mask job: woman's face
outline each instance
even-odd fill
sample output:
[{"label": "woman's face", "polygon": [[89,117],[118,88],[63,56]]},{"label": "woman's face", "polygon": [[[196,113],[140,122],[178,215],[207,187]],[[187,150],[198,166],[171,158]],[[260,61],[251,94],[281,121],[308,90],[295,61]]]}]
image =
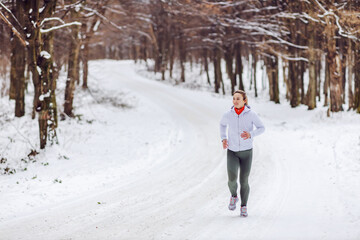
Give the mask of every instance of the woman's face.
[{"label": "woman's face", "polygon": [[242,108],[244,105],[246,101],[244,101],[243,96],[239,93],[235,93],[233,96],[233,103],[236,108]]}]

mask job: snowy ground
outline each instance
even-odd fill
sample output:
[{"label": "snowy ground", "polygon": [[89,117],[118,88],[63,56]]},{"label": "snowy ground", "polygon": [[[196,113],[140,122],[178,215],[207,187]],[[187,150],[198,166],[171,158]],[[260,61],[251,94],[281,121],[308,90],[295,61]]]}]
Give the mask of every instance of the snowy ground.
[{"label": "snowy ground", "polygon": [[[49,147],[34,158],[37,162],[25,157],[33,149],[39,149],[37,142],[37,122],[30,120],[29,110],[26,117],[19,119],[13,117],[13,103],[9,104],[7,99],[0,99],[1,116],[0,121],[0,158],[8,159],[0,167],[2,173],[6,167],[17,170],[15,175],[0,175],[0,239],[335,239],[360,239],[360,123],[360,115],[352,112],[342,112],[327,118],[323,107],[307,112],[305,105],[292,110],[287,103],[277,105],[269,102],[264,98],[250,98],[250,104],[264,122],[267,131],[255,139],[253,166],[250,178],[251,191],[248,205],[249,218],[240,218],[238,209],[231,213],[227,208],[229,193],[227,188],[226,153],[221,146],[218,123],[222,115],[231,105],[231,96],[224,96],[202,91],[193,90],[145,78],[139,67],[128,61],[97,61],[91,63],[90,92],[77,91],[75,98],[77,118],[60,122],[58,134],[60,144]],[[58,93],[60,100],[63,93]]]}]

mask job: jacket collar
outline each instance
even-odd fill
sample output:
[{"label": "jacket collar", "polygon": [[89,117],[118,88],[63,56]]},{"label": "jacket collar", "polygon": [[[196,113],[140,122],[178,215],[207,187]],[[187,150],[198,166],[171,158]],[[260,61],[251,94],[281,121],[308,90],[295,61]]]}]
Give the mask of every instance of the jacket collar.
[{"label": "jacket collar", "polygon": [[[240,115],[244,114],[250,111],[250,106],[246,105],[245,106],[245,107],[241,114]],[[235,114],[237,115],[235,111],[235,107],[233,106],[232,106],[230,111]]]}]

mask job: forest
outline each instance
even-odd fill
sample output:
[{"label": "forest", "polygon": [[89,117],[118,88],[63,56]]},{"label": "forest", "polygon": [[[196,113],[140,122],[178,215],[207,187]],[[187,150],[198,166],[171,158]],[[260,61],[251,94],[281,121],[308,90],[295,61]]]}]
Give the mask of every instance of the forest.
[{"label": "forest", "polygon": [[[244,86],[243,71],[246,62],[252,66],[251,83],[257,96],[256,65],[261,64],[266,70],[269,101],[280,103],[279,88],[286,87],[286,98],[292,108],[304,104],[311,110],[322,104],[328,107],[328,117],[330,112],[353,111],[360,113],[360,31],[360,1],[308,0],[291,1],[287,0],[238,0],[234,1],[218,0],[35,0],[28,1],[17,0],[1,0],[0,5],[0,97],[9,99],[15,106],[15,116],[20,118],[25,115],[25,96],[30,83],[34,90],[31,116],[38,121],[39,128],[40,148],[44,149],[48,141],[54,141],[59,120],[74,117],[73,105],[75,88],[89,89],[88,82],[89,61],[99,59],[132,60],[146,62],[151,60],[155,63],[151,70],[161,74],[164,81],[166,73],[171,77],[175,67],[179,66],[181,73],[179,82],[186,82],[186,63],[199,63],[207,76],[207,81],[215,93],[226,94],[223,82],[230,82],[232,92],[238,89],[247,89],[252,86]],[[60,91],[63,95],[63,102],[57,102],[57,81],[60,71],[67,71],[66,87]],[[284,80],[286,86],[279,86],[279,77]]]}]

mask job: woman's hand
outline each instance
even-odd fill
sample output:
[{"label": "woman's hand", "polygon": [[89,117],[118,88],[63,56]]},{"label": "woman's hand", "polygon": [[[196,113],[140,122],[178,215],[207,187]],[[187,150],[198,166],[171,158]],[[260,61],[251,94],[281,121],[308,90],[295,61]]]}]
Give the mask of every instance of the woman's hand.
[{"label": "woman's hand", "polygon": [[251,138],[251,136],[249,132],[245,131],[244,130],[242,134],[241,132],[241,138],[243,138],[245,140]]},{"label": "woman's hand", "polygon": [[223,139],[225,140],[222,140],[223,145],[223,149],[227,149],[228,145],[227,139]]}]

